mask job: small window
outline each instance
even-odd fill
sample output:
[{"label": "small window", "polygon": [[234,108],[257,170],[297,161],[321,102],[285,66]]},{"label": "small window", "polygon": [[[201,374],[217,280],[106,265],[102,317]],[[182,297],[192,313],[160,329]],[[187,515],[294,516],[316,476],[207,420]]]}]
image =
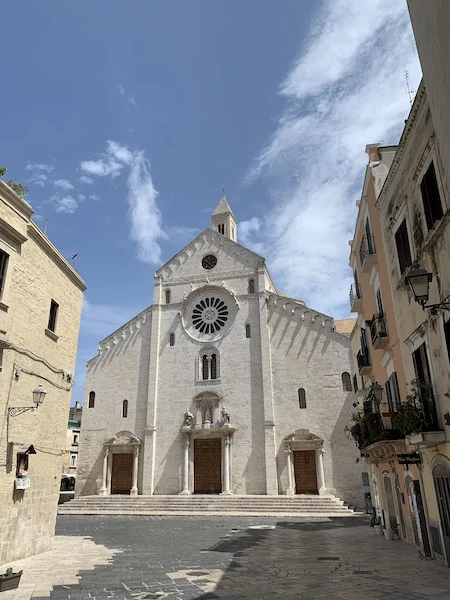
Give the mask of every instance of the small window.
[{"label": "small window", "polygon": [[74,434],[73,437],[73,445],[78,445],[79,441],[79,437],[78,434]]},{"label": "small window", "polygon": [[396,244],[400,270],[402,275],[408,267],[411,266],[412,262],[410,248],[409,239],[407,227],[406,220],[403,220],[395,234],[395,240]]},{"label": "small window", "polygon": [[251,331],[250,326],[248,323],[245,327],[245,330],[246,338],[251,338]]},{"label": "small window", "polygon": [[224,224],[219,224],[218,227],[219,234],[220,233],[224,235],[225,233],[225,226]]},{"label": "small window", "polygon": [[350,374],[348,372],[344,372],[343,374],[342,372],[342,381],[343,391],[347,392],[351,392],[352,390],[352,383]]},{"label": "small window", "polygon": [[432,229],[434,223],[442,218],[443,212],[436,175],[434,164],[432,161],[422,180],[420,186],[426,221],[428,230]]},{"label": "small window", "polygon": [[77,465],[77,455],[75,454],[71,454],[70,457],[70,467],[76,467]]},{"label": "small window", "polygon": [[211,377],[209,377],[213,380],[217,379],[217,358],[216,354],[212,354],[211,359]]},{"label": "small window", "polygon": [[209,370],[208,359],[207,355],[203,355],[202,360],[202,379],[204,380],[208,380],[209,378]]},{"label": "small window", "polygon": [[52,298],[51,303],[49,316],[48,325],[48,329],[53,332],[55,332],[56,326],[57,316],[59,305]]},{"label": "small window", "polygon": [[9,256],[8,254],[1,250],[0,251],[0,295],[3,293],[5,280]]},{"label": "small window", "polygon": [[89,399],[88,406],[89,408],[93,408],[95,404],[95,392],[93,391],[92,390],[89,394]]},{"label": "small window", "polygon": [[357,376],[356,373],[353,377],[353,390],[355,394],[357,393],[359,388],[358,387],[358,383]]},{"label": "small window", "polygon": [[198,365],[198,379],[203,381],[212,380],[218,380],[220,375],[220,356],[218,350],[212,346],[201,350],[199,354]]},{"label": "small window", "polygon": [[302,409],[306,409],[306,393],[304,388],[299,388],[298,391],[299,408]]},{"label": "small window", "polygon": [[169,340],[169,346],[174,346],[175,344],[175,335],[174,333],[170,333]]},{"label": "small window", "polygon": [[399,393],[397,376],[395,372],[393,372],[388,379],[385,384],[386,393],[388,404],[389,412],[397,412],[400,401],[400,397]]},{"label": "small window", "polygon": [[122,416],[123,418],[127,418],[128,412],[128,401],[126,398],[124,401],[123,399],[122,412]]},{"label": "small window", "polygon": [[255,283],[253,279],[250,279],[248,283],[248,292],[249,294],[253,294],[255,291]]},{"label": "small window", "polygon": [[170,304],[171,300],[171,294],[170,290],[166,290],[165,293],[165,300],[166,304]]}]

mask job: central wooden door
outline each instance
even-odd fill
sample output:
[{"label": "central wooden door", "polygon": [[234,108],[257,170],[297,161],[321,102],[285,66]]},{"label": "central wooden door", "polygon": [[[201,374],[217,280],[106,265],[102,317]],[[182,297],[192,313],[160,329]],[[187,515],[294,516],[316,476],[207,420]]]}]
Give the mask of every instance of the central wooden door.
[{"label": "central wooden door", "polygon": [[133,453],[114,453],[112,456],[111,494],[129,494],[132,486]]},{"label": "central wooden door", "polygon": [[304,451],[294,451],[293,454],[296,494],[318,494],[315,450],[308,450]]},{"label": "central wooden door", "polygon": [[222,491],[221,472],[221,439],[210,439],[206,440],[200,439],[194,439],[194,493],[201,494],[218,494]]}]

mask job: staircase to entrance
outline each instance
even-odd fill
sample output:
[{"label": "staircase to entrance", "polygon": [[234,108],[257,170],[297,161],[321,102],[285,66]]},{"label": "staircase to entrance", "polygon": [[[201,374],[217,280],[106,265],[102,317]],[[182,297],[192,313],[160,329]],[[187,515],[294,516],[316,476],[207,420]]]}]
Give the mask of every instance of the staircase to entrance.
[{"label": "staircase to entrance", "polygon": [[333,496],[304,495],[294,496],[268,496],[264,495],[252,496],[236,496],[204,495],[197,494],[190,496],[169,495],[137,496],[118,495],[104,496],[80,496],[58,507],[58,515],[105,515],[109,514],[132,515],[201,515],[256,516],[294,516],[325,517],[348,517],[358,514],[350,507],[346,506],[344,502]]}]

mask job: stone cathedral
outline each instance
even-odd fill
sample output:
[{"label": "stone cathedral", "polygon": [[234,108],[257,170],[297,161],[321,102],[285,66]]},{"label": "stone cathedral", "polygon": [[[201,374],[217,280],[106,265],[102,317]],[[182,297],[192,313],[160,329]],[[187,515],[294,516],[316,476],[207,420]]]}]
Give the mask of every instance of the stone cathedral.
[{"label": "stone cathedral", "polygon": [[355,399],[351,387],[351,351],[348,337],[338,332],[338,322],[277,290],[263,258],[237,243],[237,222],[224,196],[212,214],[212,224],[154,274],[153,304],[98,344],[98,354],[88,362],[76,491],[78,495],[141,494],[186,494],[287,495],[302,494],[333,495],[352,504],[361,505],[361,469],[356,465],[357,449],[343,434]]}]

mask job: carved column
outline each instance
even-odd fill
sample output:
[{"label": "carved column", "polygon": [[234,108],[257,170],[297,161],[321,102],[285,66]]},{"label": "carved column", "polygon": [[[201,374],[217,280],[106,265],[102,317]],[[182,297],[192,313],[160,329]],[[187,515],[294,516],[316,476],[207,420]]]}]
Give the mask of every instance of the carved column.
[{"label": "carved column", "polygon": [[102,485],[99,491],[99,495],[108,495],[107,479],[108,469],[108,464],[109,450],[107,447],[105,450],[103,462],[102,481]]},{"label": "carved column", "polygon": [[324,471],[323,462],[323,451],[321,448],[316,451],[316,459],[317,469],[318,481],[319,495],[326,495],[327,491],[325,483]]},{"label": "carved column", "polygon": [[292,452],[290,448],[285,449],[285,450],[287,466],[288,480],[288,487],[286,490],[286,495],[293,496],[294,494],[293,482],[292,469]]},{"label": "carved column", "polygon": [[137,485],[138,475],[139,453],[139,448],[135,447],[133,451],[133,456],[134,454],[133,460],[132,483],[132,487],[130,491],[130,496],[134,496],[138,495],[138,489]]},{"label": "carved column", "polygon": [[183,489],[181,493],[183,495],[188,495],[191,493],[189,489],[189,457],[190,439],[187,435],[184,441],[184,447],[183,470]]},{"label": "carved column", "polygon": [[230,487],[230,439],[227,435],[223,440],[223,481],[222,494],[227,495],[231,494]]}]

